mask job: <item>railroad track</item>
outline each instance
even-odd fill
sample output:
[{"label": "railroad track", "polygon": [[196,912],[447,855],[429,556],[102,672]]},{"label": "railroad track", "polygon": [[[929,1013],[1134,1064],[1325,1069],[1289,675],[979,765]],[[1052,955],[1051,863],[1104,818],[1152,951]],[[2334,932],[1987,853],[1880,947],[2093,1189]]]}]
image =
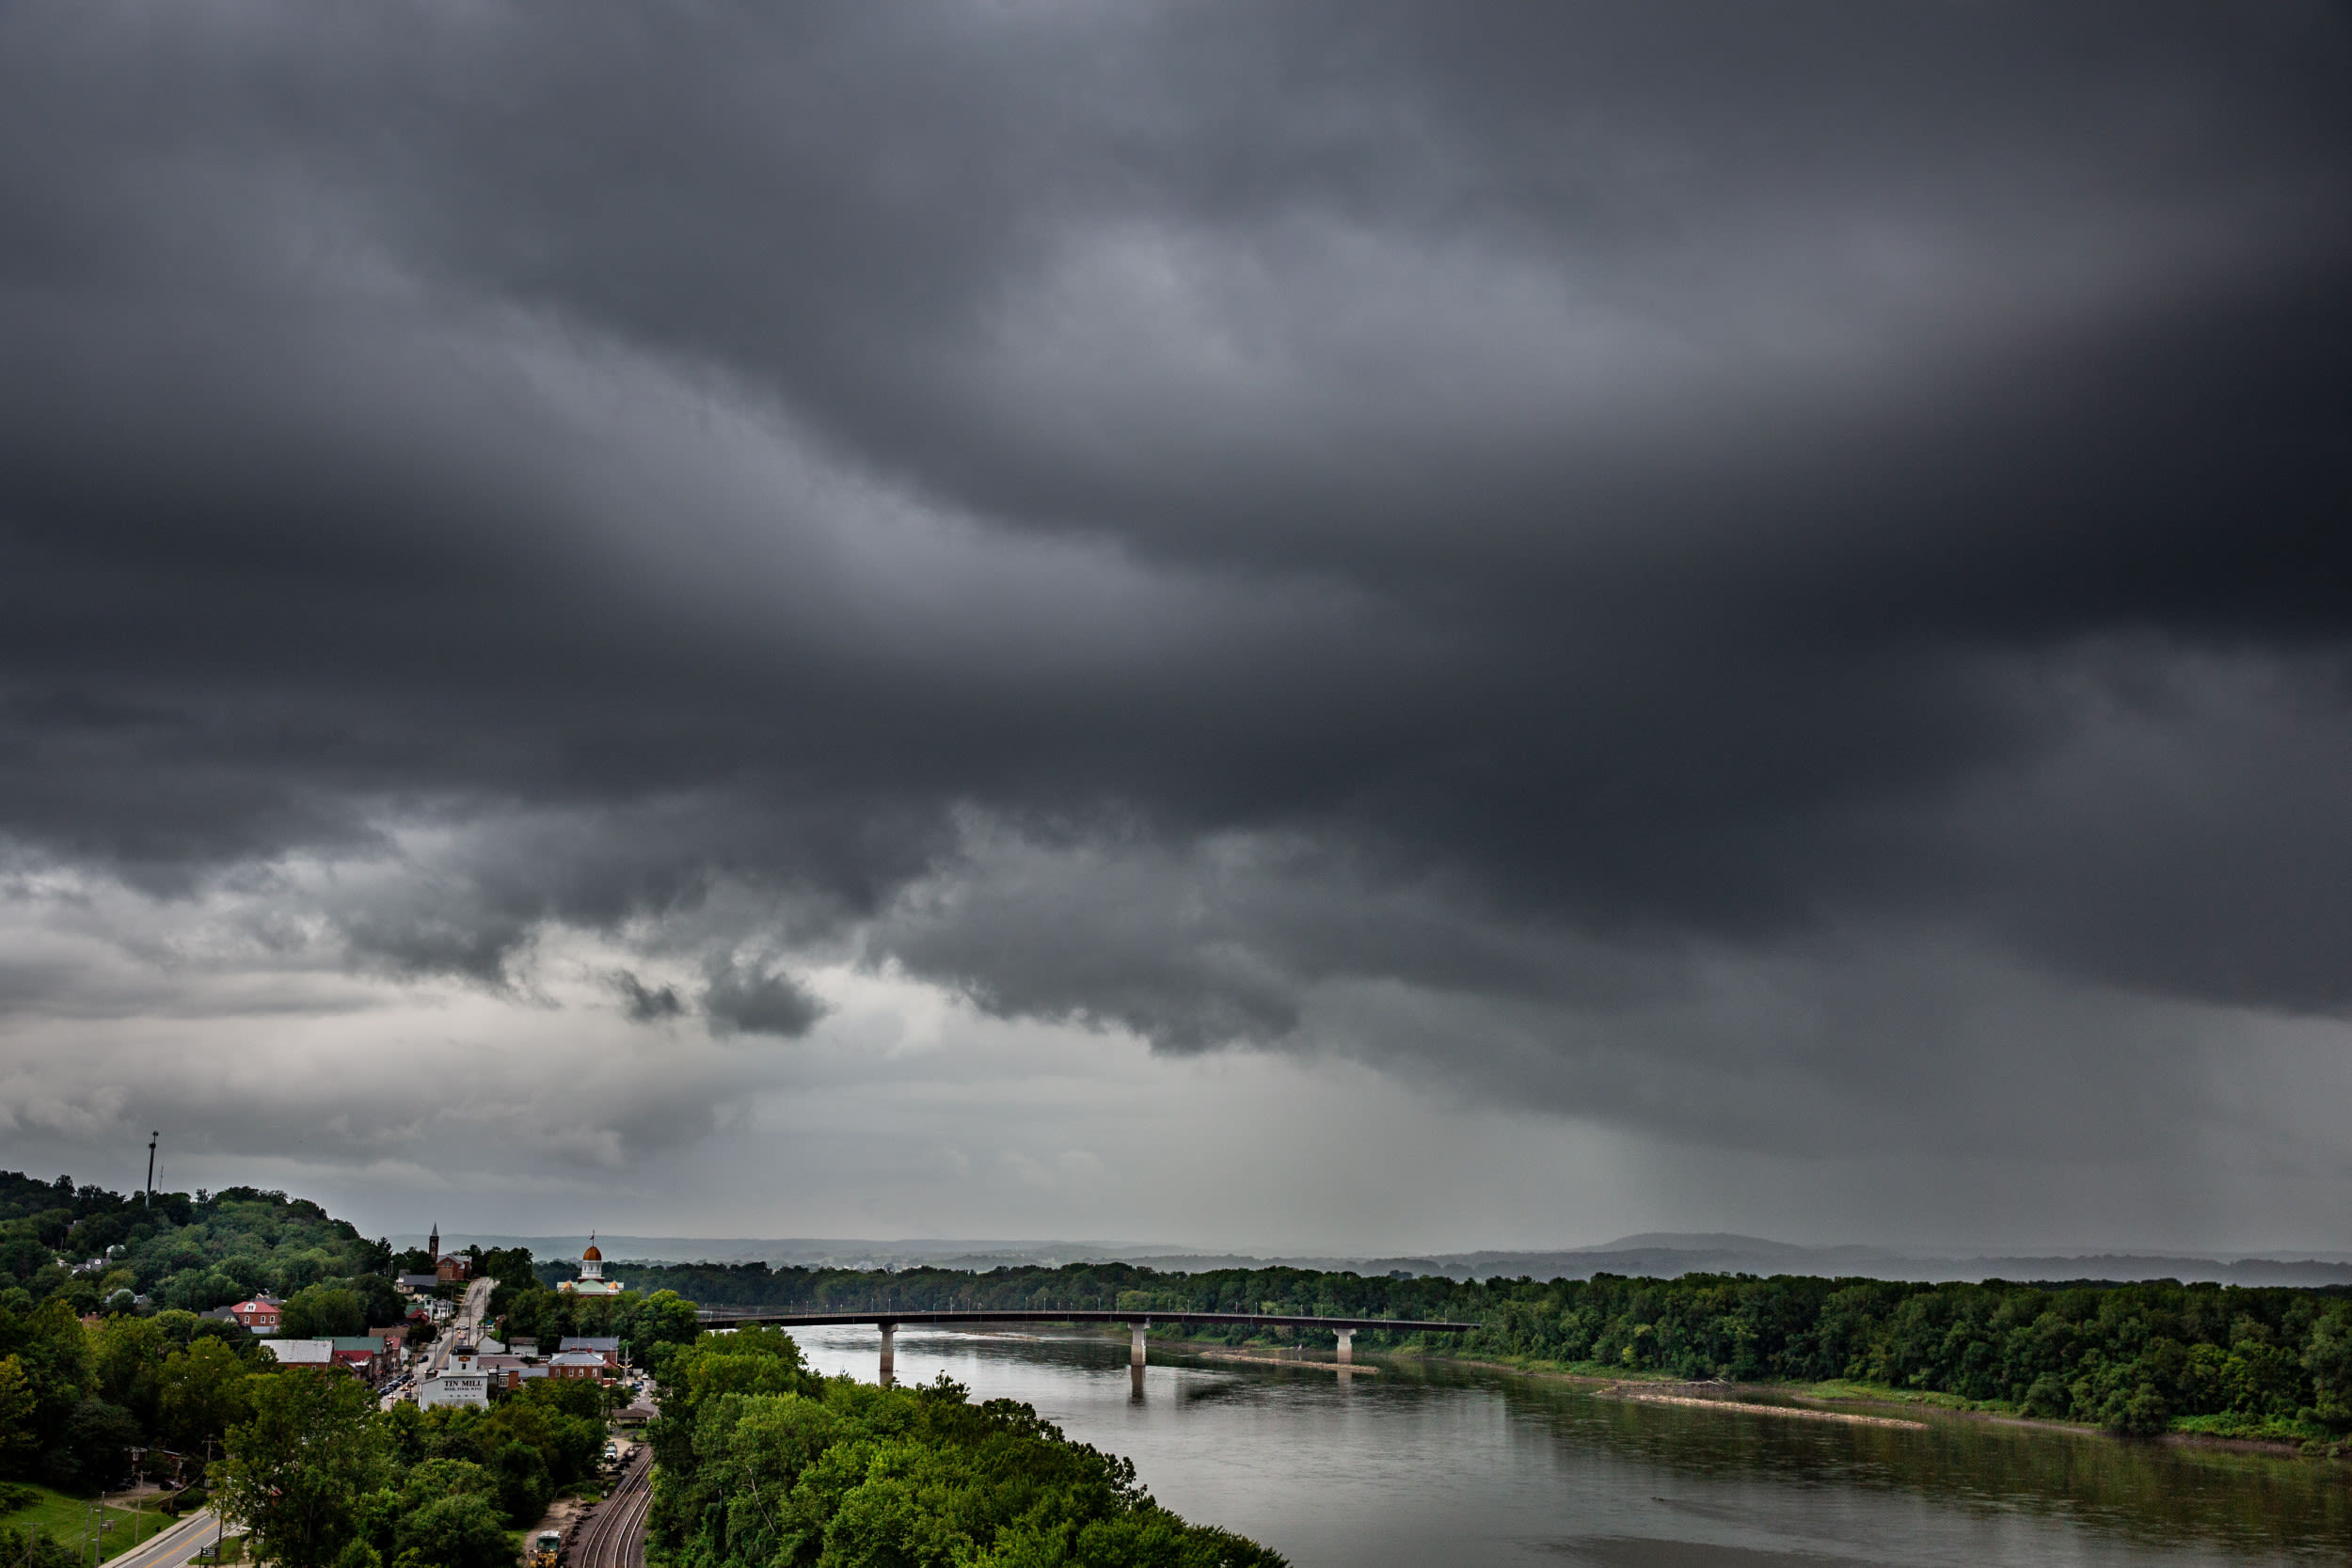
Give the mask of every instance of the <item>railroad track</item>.
[{"label": "railroad track", "polygon": [[650,1486],[651,1455],[649,1448],[641,1446],[632,1453],[612,1493],[574,1526],[563,1558],[564,1568],[644,1568],[644,1526],[651,1500]]}]

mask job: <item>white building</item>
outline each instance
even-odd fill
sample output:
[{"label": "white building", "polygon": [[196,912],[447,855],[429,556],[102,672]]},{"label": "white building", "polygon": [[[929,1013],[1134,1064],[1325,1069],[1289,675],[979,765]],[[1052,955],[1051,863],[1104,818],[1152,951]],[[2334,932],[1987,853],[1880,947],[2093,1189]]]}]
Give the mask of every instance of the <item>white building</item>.
[{"label": "white building", "polygon": [[441,1372],[422,1379],[417,1388],[416,1402],[420,1408],[467,1405],[481,1407],[487,1405],[491,1372],[480,1365],[478,1355],[469,1353],[453,1354]]},{"label": "white building", "polygon": [[310,1366],[324,1368],[334,1364],[334,1345],[329,1339],[271,1339],[266,1347],[280,1366]]}]

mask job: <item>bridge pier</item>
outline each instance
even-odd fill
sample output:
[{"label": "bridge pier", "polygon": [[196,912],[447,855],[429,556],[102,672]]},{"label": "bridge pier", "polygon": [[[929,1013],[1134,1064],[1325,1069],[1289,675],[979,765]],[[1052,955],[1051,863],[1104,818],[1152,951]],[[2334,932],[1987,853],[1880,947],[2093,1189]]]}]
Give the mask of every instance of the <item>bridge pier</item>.
[{"label": "bridge pier", "polygon": [[1337,1362],[1343,1365],[1352,1363],[1352,1339],[1355,1330],[1351,1328],[1343,1328],[1335,1331],[1337,1338]]},{"label": "bridge pier", "polygon": [[882,1387],[895,1386],[895,1335],[898,1324],[886,1322],[879,1324],[881,1338],[879,1382]]},{"label": "bridge pier", "polygon": [[1131,1366],[1139,1370],[1146,1366],[1146,1334],[1149,1320],[1138,1323],[1131,1323]]}]

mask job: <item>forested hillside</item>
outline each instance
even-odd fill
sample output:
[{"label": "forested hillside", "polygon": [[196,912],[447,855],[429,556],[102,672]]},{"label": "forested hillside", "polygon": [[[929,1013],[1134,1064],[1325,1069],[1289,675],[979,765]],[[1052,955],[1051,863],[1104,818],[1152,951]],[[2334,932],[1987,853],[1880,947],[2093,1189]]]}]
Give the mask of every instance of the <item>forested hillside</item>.
[{"label": "forested hillside", "polygon": [[[74,1492],[122,1479],[134,1448],[201,1454],[248,1412],[250,1377],[270,1368],[269,1356],[241,1325],[198,1317],[197,1312],[267,1289],[288,1295],[287,1325],[298,1332],[357,1333],[369,1323],[398,1323],[402,1306],[381,1271],[389,1254],[311,1202],[245,1187],[213,1194],[157,1194],[152,1204],[91,1186],[0,1172],[0,1477],[34,1480]],[[140,1295],[151,1298],[145,1310],[131,1310]]]},{"label": "forested hillside", "polygon": [[119,1291],[151,1295],[155,1306],[200,1312],[266,1291],[285,1298],[314,1285],[332,1283],[361,1291],[386,1323],[398,1322],[387,1277],[390,1250],[308,1200],[243,1186],[215,1193],[156,1193],[152,1202],[59,1178],[48,1183],[20,1173],[0,1172],[0,1303],[20,1311],[60,1293],[77,1313],[93,1311]]},{"label": "forested hillside", "polygon": [[[1436,1319],[1479,1323],[1474,1335],[1425,1338],[1427,1353],[1527,1361],[1597,1371],[1808,1383],[1850,1379],[2137,1433],[2180,1429],[2330,1443],[2352,1432],[2352,1298],[2340,1289],[2308,1290],[2148,1284],[1903,1284],[1863,1279],[1689,1275],[1673,1281],[1600,1276],[1585,1281],[1405,1279],[1277,1268],[1167,1275],[1121,1263],[1003,1269],[978,1275],[930,1268],[891,1274],[748,1265],[628,1266],[630,1279],[714,1304],[816,1310],[1029,1308],[1217,1311]],[[1359,1348],[1415,1342],[1409,1337],[1362,1336]]]}]

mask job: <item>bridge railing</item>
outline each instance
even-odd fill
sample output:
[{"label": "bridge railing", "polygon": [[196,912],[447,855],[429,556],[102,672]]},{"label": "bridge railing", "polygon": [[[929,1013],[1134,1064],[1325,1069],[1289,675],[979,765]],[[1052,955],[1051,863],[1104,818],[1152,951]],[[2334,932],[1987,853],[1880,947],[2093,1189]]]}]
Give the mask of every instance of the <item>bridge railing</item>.
[{"label": "bridge railing", "polygon": [[1337,1336],[1337,1361],[1343,1369],[1353,1365],[1352,1341],[1357,1332],[1423,1333],[1465,1333],[1481,1326],[1470,1322],[1327,1317],[1310,1315],[1097,1309],[980,1309],[901,1310],[886,1308],[869,1311],[817,1312],[707,1311],[696,1314],[705,1326],[755,1326],[799,1327],[872,1325],[881,1333],[880,1381],[887,1386],[895,1381],[895,1336],[899,1325],[948,1326],[1010,1323],[1121,1323],[1131,1330],[1131,1365],[1136,1397],[1141,1397],[1146,1358],[1146,1329],[1151,1323],[1328,1330]]},{"label": "bridge railing", "polygon": [[1198,1310],[1017,1308],[993,1309],[935,1309],[882,1307],[846,1310],[777,1310],[715,1308],[699,1311],[697,1320],[706,1324],[745,1326],[809,1326],[907,1324],[944,1325],[993,1323],[1104,1323],[1309,1328],[1359,1331],[1463,1333],[1481,1327],[1477,1323],[1303,1314],[1236,1313]]}]

